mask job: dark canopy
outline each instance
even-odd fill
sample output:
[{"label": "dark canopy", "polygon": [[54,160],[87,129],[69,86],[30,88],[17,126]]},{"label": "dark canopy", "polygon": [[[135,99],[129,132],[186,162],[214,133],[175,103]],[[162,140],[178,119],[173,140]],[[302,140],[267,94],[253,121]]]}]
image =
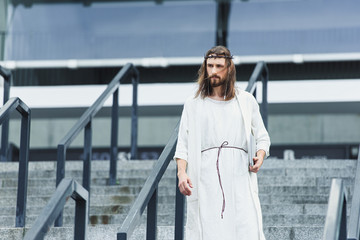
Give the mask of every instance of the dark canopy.
[{"label": "dark canopy", "polygon": [[27,9],[22,5],[18,5],[14,10],[7,39],[7,49],[6,59],[11,60],[74,59],[130,58],[196,56],[203,55],[204,50],[213,47],[215,40],[215,22],[216,2],[181,2],[157,4],[153,2],[136,2],[134,3],[94,3],[90,6],[85,6],[81,3],[75,4],[37,4]]},{"label": "dark canopy", "polygon": [[[88,6],[81,3],[34,4],[29,7],[19,4],[8,14],[11,15],[5,47],[5,60],[40,60],[81,59],[132,58],[165,57],[187,57],[202,56],[206,50],[215,45],[216,27],[216,1],[165,1],[159,4],[154,2],[95,2]],[[250,1],[245,2],[239,1],[232,1],[228,29],[228,45],[234,55],[266,55],[320,53],[341,53],[360,52],[360,1],[356,0],[269,1]]]}]

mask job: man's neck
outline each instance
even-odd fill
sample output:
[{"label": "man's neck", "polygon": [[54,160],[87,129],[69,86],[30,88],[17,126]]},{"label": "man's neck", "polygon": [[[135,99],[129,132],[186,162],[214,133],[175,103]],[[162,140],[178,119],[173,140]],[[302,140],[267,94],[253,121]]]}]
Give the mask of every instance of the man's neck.
[{"label": "man's neck", "polygon": [[210,96],[208,96],[212,99],[216,100],[223,101],[225,100],[223,95],[222,94],[222,90],[220,85],[219,87],[217,87],[213,88],[213,94]]}]

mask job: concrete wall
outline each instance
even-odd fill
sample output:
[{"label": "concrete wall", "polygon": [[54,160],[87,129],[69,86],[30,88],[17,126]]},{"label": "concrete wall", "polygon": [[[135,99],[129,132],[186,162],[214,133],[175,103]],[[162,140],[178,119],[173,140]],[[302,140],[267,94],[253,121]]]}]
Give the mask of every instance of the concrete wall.
[{"label": "concrete wall", "polygon": [[295,143],[299,144],[324,143],[360,143],[360,114],[309,114],[305,115],[273,115],[269,117],[269,131],[273,144],[291,144]]},{"label": "concrete wall", "polygon": [[[273,144],[302,144],[341,143],[360,143],[360,114],[309,114],[297,115],[277,114],[269,116],[269,133]],[[75,123],[78,119],[33,119],[31,125],[31,135],[30,144],[31,148],[55,148],[60,141]],[[167,142],[181,116],[174,116],[170,117],[139,117],[139,146],[164,146]],[[93,145],[96,147],[104,147],[110,145],[110,118],[103,118],[95,118],[93,124]],[[119,123],[119,146],[130,146],[130,118],[120,118]],[[20,120],[16,119],[12,119],[10,123],[10,141],[18,145],[20,137]],[[81,147],[83,143],[83,132],[77,137],[71,146],[77,147]]]},{"label": "concrete wall", "polygon": [[[31,127],[30,148],[55,148],[59,142],[66,134],[76,122],[79,119],[32,119]],[[138,142],[139,146],[162,146],[166,144],[180,118],[180,117],[139,117]],[[100,147],[105,147],[110,145],[110,140],[111,122],[110,118],[95,118],[93,122],[93,141],[93,146]],[[129,146],[130,144],[131,125],[130,118],[119,118],[119,131],[118,136],[119,142],[119,146]],[[19,145],[20,133],[20,119],[12,119],[10,123],[10,132],[9,141]],[[71,146],[76,147],[82,147],[84,135],[82,131]]]}]

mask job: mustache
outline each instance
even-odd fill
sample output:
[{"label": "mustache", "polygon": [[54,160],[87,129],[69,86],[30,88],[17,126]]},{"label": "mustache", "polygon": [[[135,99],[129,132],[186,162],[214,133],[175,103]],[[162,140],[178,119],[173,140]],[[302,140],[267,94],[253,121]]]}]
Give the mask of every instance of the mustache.
[{"label": "mustache", "polygon": [[210,79],[214,77],[218,79],[221,79],[218,75],[214,74],[215,75],[211,75],[205,78],[206,79]]}]

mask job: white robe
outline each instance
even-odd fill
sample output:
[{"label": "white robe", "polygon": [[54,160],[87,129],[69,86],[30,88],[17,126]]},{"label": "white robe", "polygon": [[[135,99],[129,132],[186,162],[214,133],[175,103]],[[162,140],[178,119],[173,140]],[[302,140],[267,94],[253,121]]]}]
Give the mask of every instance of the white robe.
[{"label": "white robe", "polygon": [[[187,198],[187,213],[186,236],[186,240],[203,240],[202,225],[200,213],[200,206],[202,203],[203,194],[197,189],[201,182],[201,155],[202,145],[201,141],[202,123],[201,119],[204,105],[204,100],[199,97],[195,98],[191,97],[186,101],[182,115],[180,124],[178,141],[174,159],[179,158],[187,161],[187,173],[193,184],[192,195]],[[249,148],[250,136],[253,133],[256,144],[256,150],[263,149],[268,156],[269,152],[270,140],[263,123],[259,110],[258,104],[252,95],[242,90],[238,90],[236,100],[241,111],[245,132],[247,148]],[[258,224],[259,240],[265,239],[262,229],[262,218],[260,204],[258,196],[258,192],[257,177],[255,173],[249,172],[250,185],[253,204],[256,210]]]}]

